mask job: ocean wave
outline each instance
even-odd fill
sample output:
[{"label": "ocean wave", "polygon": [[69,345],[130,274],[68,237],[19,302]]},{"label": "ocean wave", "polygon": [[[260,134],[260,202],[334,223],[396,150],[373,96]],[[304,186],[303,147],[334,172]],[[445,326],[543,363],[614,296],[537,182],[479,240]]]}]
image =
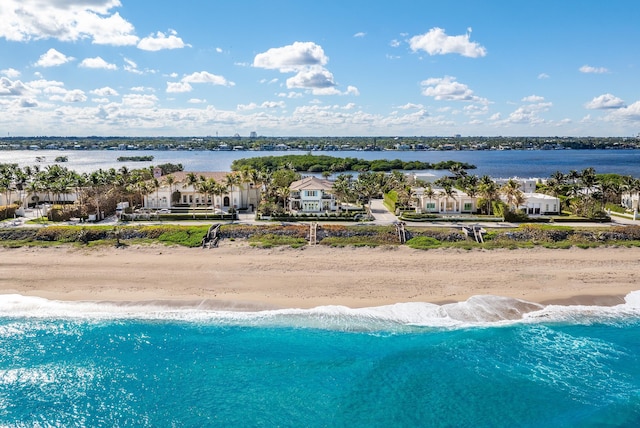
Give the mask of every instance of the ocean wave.
[{"label": "ocean wave", "polygon": [[63,301],[18,295],[0,295],[0,314],[5,318],[71,319],[102,320],[126,319],[183,321],[188,322],[212,322],[228,325],[279,327],[296,327],[334,329],[343,331],[408,330],[427,327],[440,328],[456,328],[504,325],[516,323],[547,323],[552,322],[577,323],[618,322],[622,320],[640,318],[640,291],[633,291],[626,296],[623,303],[613,306],[565,305],[543,305],[513,298],[485,295],[474,296],[465,301],[440,305],[429,303],[413,302],[366,308],[351,308],[343,306],[322,306],[310,309],[253,310],[249,307],[230,306],[208,301],[179,306],[171,302],[116,303],[112,302]]}]

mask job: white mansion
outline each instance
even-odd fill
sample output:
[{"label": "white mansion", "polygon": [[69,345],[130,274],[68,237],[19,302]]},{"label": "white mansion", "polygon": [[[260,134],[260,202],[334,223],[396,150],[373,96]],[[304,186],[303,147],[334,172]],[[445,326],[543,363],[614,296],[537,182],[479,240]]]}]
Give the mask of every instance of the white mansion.
[{"label": "white mansion", "polygon": [[[260,190],[252,183],[237,181],[232,184],[228,184],[228,177],[236,174],[229,172],[192,172],[197,178],[212,179],[224,186],[221,192],[217,194],[213,193],[206,195],[194,184],[190,184],[188,179],[189,173],[181,171],[157,178],[161,186],[144,197],[144,207],[150,209],[170,209],[177,206],[205,206],[225,212],[232,208],[253,211],[258,205],[260,198]],[[172,177],[172,182],[166,179],[170,176]]]}]

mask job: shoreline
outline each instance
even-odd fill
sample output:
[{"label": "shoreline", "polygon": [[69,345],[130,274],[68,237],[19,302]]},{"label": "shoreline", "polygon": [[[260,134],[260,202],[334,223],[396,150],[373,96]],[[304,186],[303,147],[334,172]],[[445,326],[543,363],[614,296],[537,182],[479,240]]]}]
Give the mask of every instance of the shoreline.
[{"label": "shoreline", "polygon": [[436,249],[425,251],[402,247],[378,247],[374,248],[317,246],[294,249],[289,247],[255,248],[242,241],[223,241],[218,248],[208,249],[158,246],[145,246],[89,248],[71,247],[0,249],[0,294],[16,294],[63,301],[111,302],[122,304],[158,302],[180,306],[197,304],[237,311],[290,308],[306,309],[332,305],[359,308],[392,305],[396,303],[423,302],[441,304],[465,301],[472,296],[487,295],[513,298],[545,305],[583,305],[612,306],[623,303],[625,295],[640,289],[640,276],[635,275],[640,254],[636,248],[473,250]]}]

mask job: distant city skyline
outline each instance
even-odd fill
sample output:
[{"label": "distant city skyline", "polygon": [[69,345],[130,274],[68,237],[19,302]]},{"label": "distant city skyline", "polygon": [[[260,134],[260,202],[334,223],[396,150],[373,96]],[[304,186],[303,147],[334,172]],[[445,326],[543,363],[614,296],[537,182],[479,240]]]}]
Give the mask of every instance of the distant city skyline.
[{"label": "distant city skyline", "polygon": [[238,134],[244,136],[434,136],[637,136],[640,132],[640,54],[639,2],[620,0],[597,2],[543,0],[531,2],[461,0],[454,2],[407,0],[373,2],[364,0],[303,2],[289,0],[187,1],[179,3],[165,0],[2,0],[0,11],[0,136],[209,136]]}]

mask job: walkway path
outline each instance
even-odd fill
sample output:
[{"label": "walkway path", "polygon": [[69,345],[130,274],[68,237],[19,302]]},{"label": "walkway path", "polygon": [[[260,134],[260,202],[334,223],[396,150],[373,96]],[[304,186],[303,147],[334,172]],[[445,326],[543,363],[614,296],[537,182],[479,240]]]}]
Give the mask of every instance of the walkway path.
[{"label": "walkway path", "polygon": [[373,224],[380,225],[389,225],[394,223],[398,221],[397,217],[386,208],[383,203],[383,199],[375,199],[371,201],[371,213],[374,218]]}]

